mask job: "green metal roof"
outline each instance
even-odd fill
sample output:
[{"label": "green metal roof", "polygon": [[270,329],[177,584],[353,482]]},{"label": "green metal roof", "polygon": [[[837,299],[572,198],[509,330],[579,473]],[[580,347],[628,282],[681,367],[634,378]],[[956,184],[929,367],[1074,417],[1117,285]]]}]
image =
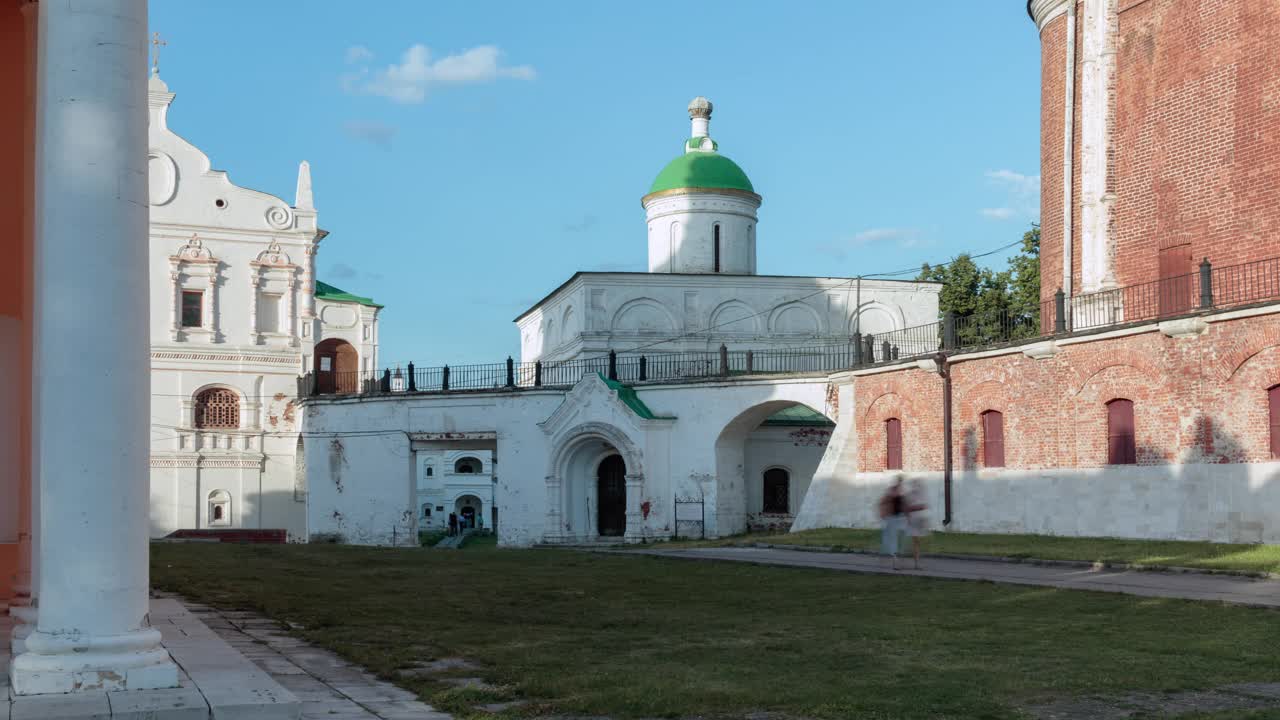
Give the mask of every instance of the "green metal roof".
[{"label": "green metal roof", "polygon": [[616,391],[620,400],[638,416],[644,419],[675,419],[675,416],[657,416],[638,396],[633,388],[618,381],[610,380],[602,373],[597,373],[610,389]]},{"label": "green metal roof", "polygon": [[762,424],[769,426],[835,426],[833,422],[824,415],[803,405],[795,405],[779,411],[764,420]]},{"label": "green metal roof", "polygon": [[316,280],[315,298],[336,302],[350,302],[377,308],[381,308],[385,306],[374,302],[371,298],[359,296],[349,293],[329,284]]},{"label": "green metal roof", "polygon": [[691,151],[678,156],[666,165],[651,185],[649,193],[685,188],[727,189],[754,192],[754,188],[744,171],[735,162],[715,151]]}]

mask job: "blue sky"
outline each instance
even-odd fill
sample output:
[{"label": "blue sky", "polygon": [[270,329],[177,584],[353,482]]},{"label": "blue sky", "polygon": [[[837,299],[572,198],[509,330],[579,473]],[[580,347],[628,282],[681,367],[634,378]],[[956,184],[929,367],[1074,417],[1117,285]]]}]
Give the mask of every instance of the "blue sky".
[{"label": "blue sky", "polygon": [[714,101],[711,135],[746,170],[764,200],[759,222],[758,269],[765,274],[853,276],[943,261],[961,251],[981,252],[1015,240],[1038,216],[1039,43],[1022,2],[649,2],[645,3],[375,2],[220,0],[151,0],[151,26],[169,43],[161,54],[161,75],[176,94],[169,126],[203,149],[236,183],[292,199],[298,161],[311,161],[320,225],[331,232],[318,254],[319,279],[385,303],[380,337],[382,363],[454,364],[497,361],[519,350],[513,318],[578,270],[645,270],[646,236],[640,198],[663,165],[680,152],[688,131],[687,102],[700,93]]}]

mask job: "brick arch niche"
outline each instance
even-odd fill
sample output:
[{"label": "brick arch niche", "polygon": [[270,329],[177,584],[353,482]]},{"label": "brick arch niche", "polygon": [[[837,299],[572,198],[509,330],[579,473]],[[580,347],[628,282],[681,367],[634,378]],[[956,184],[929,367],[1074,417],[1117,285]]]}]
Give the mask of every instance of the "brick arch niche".
[{"label": "brick arch niche", "polygon": [[358,390],[358,353],[350,343],[336,338],[331,338],[316,344],[313,367],[316,383],[316,391],[320,394],[340,394],[353,393]]}]

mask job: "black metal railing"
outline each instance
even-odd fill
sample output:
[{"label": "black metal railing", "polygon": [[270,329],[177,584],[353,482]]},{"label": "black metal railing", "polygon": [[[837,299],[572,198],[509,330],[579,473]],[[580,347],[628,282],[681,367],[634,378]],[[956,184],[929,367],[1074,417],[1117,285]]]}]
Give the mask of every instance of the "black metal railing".
[{"label": "black metal railing", "polygon": [[370,394],[408,392],[442,392],[569,387],[593,372],[620,382],[681,381],[761,374],[837,372],[866,366],[1019,343],[1041,338],[1194,315],[1280,300],[1280,257],[1215,269],[1206,258],[1196,272],[1067,298],[1061,290],[1038,306],[956,316],[946,312],[940,321],[878,334],[853,334],[847,341],[782,348],[739,350],[722,345],[715,351],[639,354],[610,352],[603,356],[557,361],[518,363],[510,358],[501,363],[416,368],[414,364],[372,372],[327,372],[300,377],[299,393],[305,396]]}]

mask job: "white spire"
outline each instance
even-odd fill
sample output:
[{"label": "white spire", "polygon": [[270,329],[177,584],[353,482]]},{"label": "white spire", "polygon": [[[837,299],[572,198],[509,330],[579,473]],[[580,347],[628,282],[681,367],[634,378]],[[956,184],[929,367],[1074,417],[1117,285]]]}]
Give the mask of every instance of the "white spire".
[{"label": "white spire", "polygon": [[692,124],[691,137],[698,138],[709,137],[709,122],[713,107],[712,103],[706,98],[702,96],[697,96],[689,103],[688,110]]},{"label": "white spire", "polygon": [[314,210],[310,168],[309,163],[305,160],[300,163],[296,191],[295,203],[294,207],[298,210]]}]

